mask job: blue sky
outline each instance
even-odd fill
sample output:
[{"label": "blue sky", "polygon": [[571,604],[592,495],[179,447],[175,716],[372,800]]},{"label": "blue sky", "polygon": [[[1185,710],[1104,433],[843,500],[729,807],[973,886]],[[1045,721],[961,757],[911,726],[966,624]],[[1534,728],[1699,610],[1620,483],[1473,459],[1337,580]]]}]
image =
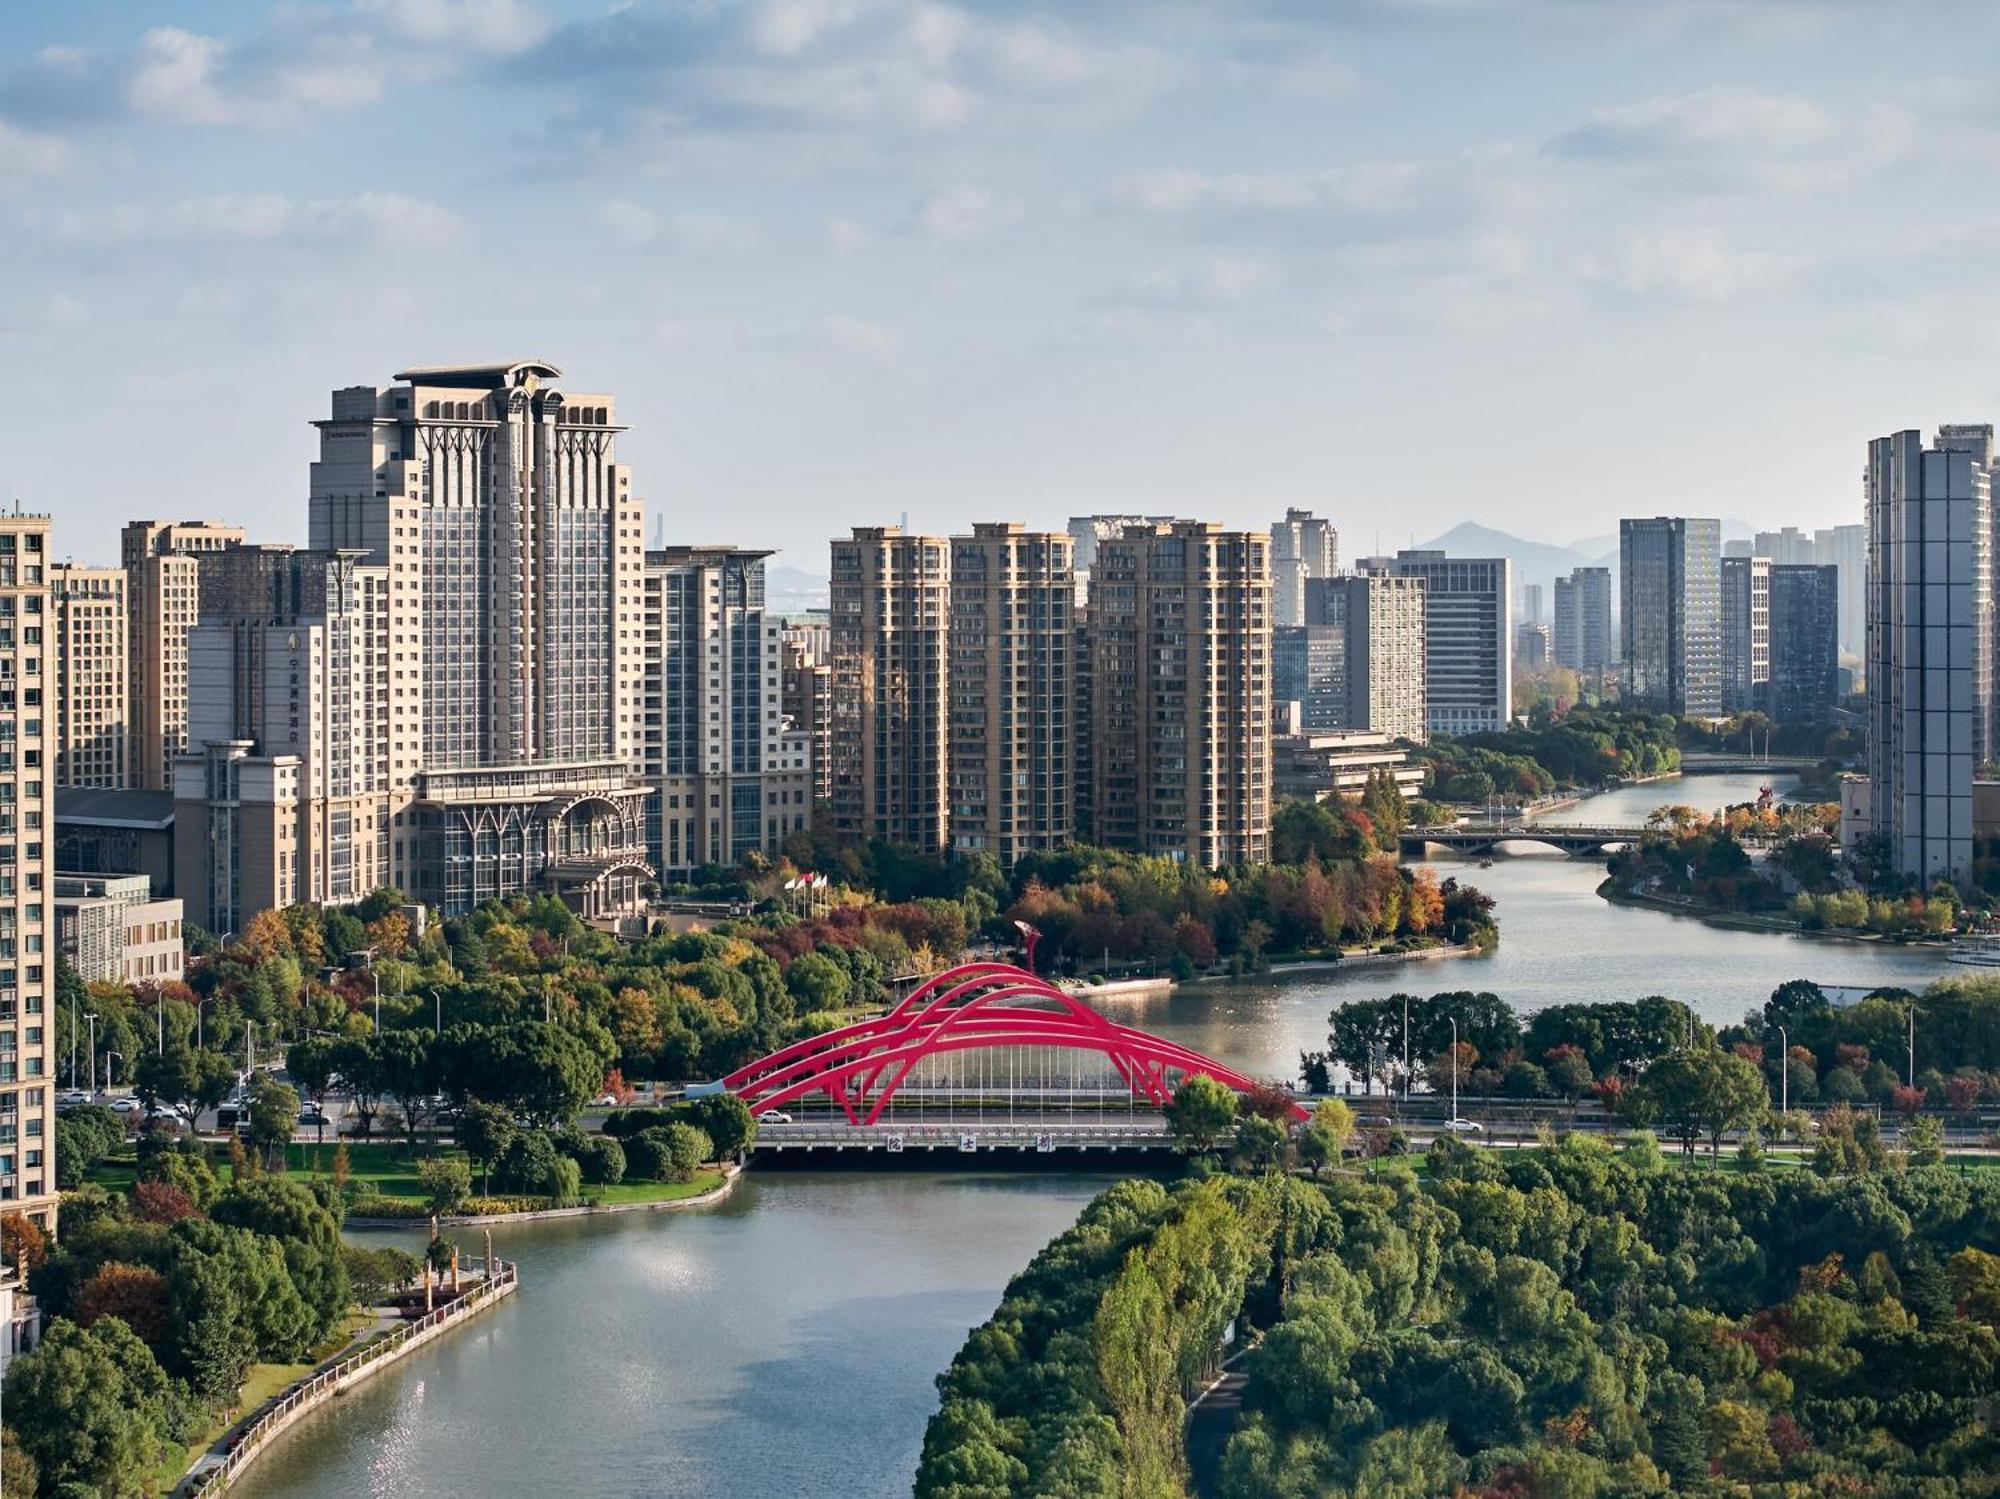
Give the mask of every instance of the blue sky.
[{"label": "blue sky", "polygon": [[637,486],[674,540],[763,544],[823,572],[825,535],[907,514],[929,530],[1003,516],[1052,525],[1085,510],[1176,511],[1254,525],[1301,504],[1336,518],[1348,556],[1430,535],[1468,517],[1553,542],[1612,531],[1619,514],[1680,512],[1809,525],[1856,519],[1863,443],[1897,427],[1993,418],[1999,11],[1981,4],[1812,0],[1305,0],[951,5],[892,0],[630,3],[541,0],[334,0],[284,4],[73,1],[11,8],[0,70],[0,344],[19,373],[0,422],[0,492],[57,515],[59,552],[109,561],[119,521],[143,514],[234,518],[265,540],[303,539],[307,469],[328,391],[418,364],[538,355],[564,367],[569,388],[616,391]]}]

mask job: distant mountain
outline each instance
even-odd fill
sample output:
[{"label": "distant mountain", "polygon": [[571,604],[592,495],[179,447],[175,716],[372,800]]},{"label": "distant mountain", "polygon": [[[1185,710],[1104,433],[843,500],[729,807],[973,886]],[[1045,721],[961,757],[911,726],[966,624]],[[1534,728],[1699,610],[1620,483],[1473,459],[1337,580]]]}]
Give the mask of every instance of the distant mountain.
[{"label": "distant mountain", "polygon": [[[1515,586],[1530,584],[1550,585],[1557,576],[1567,576],[1575,567],[1601,565],[1599,553],[1575,547],[1536,542],[1472,522],[1464,522],[1435,539],[1422,544],[1423,549],[1440,550],[1452,555],[1471,557],[1505,556],[1513,563]],[[1617,547],[1615,538],[1611,542],[1614,566]]]},{"label": "distant mountain", "polygon": [[794,567],[780,565],[767,568],[766,575],[767,605],[778,612],[800,612],[812,609],[826,609],[829,604],[829,579]]}]

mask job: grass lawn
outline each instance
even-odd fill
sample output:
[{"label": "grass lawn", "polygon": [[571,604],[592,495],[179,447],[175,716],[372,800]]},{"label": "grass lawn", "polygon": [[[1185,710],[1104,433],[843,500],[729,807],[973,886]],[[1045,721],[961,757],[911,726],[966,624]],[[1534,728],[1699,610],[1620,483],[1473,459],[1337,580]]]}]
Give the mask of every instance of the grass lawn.
[{"label": "grass lawn", "polygon": [[702,1194],[721,1186],[726,1177],[719,1171],[700,1172],[688,1183],[624,1182],[613,1186],[584,1188],[586,1195],[597,1196],[607,1205],[676,1201]]}]

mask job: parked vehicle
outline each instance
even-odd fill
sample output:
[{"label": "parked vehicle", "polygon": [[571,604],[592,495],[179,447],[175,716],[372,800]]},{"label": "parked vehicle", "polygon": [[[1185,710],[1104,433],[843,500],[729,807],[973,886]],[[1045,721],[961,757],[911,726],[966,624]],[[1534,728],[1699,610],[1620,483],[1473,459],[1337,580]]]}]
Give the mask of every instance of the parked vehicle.
[{"label": "parked vehicle", "polygon": [[246,1120],[248,1111],[246,1106],[232,1101],[223,1104],[217,1108],[216,1130],[225,1132],[235,1129],[239,1123]]},{"label": "parked vehicle", "polygon": [[756,1115],[759,1124],[790,1124],[794,1122],[793,1117],[788,1113],[775,1109],[768,1109]]},{"label": "parked vehicle", "polygon": [[1483,1133],[1483,1126],[1477,1122],[1460,1118],[1454,1118],[1445,1123],[1444,1128],[1450,1132],[1462,1134],[1476,1134]]},{"label": "parked vehicle", "polygon": [[136,1114],[141,1112],[143,1107],[139,1099],[130,1095],[116,1098],[110,1106],[114,1112],[121,1114]]}]

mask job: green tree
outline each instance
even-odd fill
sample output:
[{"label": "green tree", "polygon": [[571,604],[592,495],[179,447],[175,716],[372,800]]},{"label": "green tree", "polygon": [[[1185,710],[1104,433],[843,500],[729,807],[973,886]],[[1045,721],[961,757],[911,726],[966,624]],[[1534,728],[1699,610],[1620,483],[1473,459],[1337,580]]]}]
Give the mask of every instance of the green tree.
[{"label": "green tree", "polygon": [[300,1106],[297,1091],[260,1072],[251,1083],[249,1117],[251,1142],[262,1151],[268,1163],[274,1160],[282,1164],[284,1148],[296,1129]]},{"label": "green tree", "polygon": [[482,1191],[490,1194],[492,1165],[504,1155],[519,1132],[508,1109],[496,1104],[475,1100],[464,1108],[454,1129],[456,1141],[481,1168],[483,1175]]},{"label": "green tree", "polygon": [[1630,1113],[1641,1123],[1654,1124],[1682,1142],[1683,1152],[1692,1155],[1696,1139],[1708,1137],[1712,1160],[1719,1155],[1720,1141],[1726,1133],[1758,1123],[1769,1110],[1769,1096],[1765,1081],[1757,1067],[1743,1057],[1711,1047],[1679,1052],[1656,1060],[1627,1093]]},{"label": "green tree", "polygon": [[150,1109],[163,1104],[179,1115],[192,1131],[200,1114],[217,1108],[228,1096],[236,1083],[236,1072],[229,1060],[217,1052],[176,1043],[161,1051],[145,1051],[137,1060],[134,1077],[135,1090]]},{"label": "green tree", "polygon": [[686,1182],[693,1178],[701,1164],[714,1155],[713,1143],[707,1134],[693,1125],[673,1122],[662,1129],[667,1174],[664,1179],[676,1182]]},{"label": "green tree", "polygon": [[461,1208],[470,1194],[471,1180],[470,1168],[466,1162],[457,1158],[440,1156],[418,1162],[419,1180],[431,1211],[440,1214],[452,1213]]},{"label": "green tree", "polygon": [[1184,1079],[1163,1111],[1170,1131],[1180,1149],[1187,1154],[1208,1154],[1237,1122],[1238,1103],[1235,1093],[1224,1084],[1204,1074],[1193,1074]]},{"label": "green tree", "polygon": [[1285,1127],[1277,1121],[1254,1115],[1243,1120],[1238,1126],[1236,1146],[1240,1160],[1252,1170],[1275,1170],[1285,1165],[1291,1144]]},{"label": "green tree", "polygon": [[392,1030],[366,1039],[366,1044],[381,1092],[395,1101],[402,1118],[408,1148],[414,1155],[418,1131],[431,1110],[431,1101],[440,1090],[440,1057],[437,1037],[432,1031]]},{"label": "green tree", "polygon": [[1317,1176],[1324,1165],[1339,1163],[1356,1128],[1353,1112],[1344,1100],[1324,1099],[1315,1105],[1311,1117],[1301,1129],[1299,1140],[1299,1155]]},{"label": "green tree", "polygon": [[1904,1140],[1908,1166],[1918,1168],[1944,1165],[1946,1160],[1944,1123],[1939,1116],[1926,1114],[1913,1119],[1905,1131]]},{"label": "green tree", "polygon": [[104,1496],[149,1492],[161,1440],[158,1425],[166,1378],[153,1355],[116,1317],[107,1317],[88,1329],[64,1320],[54,1321],[41,1344],[9,1365],[6,1388],[6,1421],[47,1487],[55,1491],[67,1484],[85,1485]]}]

